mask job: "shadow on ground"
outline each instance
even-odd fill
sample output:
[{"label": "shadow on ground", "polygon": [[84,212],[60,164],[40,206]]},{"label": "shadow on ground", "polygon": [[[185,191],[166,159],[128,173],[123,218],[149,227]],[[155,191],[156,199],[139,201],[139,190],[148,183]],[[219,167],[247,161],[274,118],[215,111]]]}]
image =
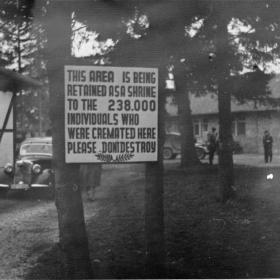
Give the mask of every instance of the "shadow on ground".
[{"label": "shadow on ground", "polygon": [[[237,198],[225,204],[221,204],[218,199],[217,168],[205,166],[196,169],[182,171],[174,165],[165,172],[165,213],[167,268],[167,278],[280,278],[279,262],[280,254],[280,203],[279,168],[262,168],[239,166],[235,168],[236,181],[234,186]],[[92,263],[95,271],[96,278],[151,278],[144,274],[145,241],[144,228],[144,175],[142,170],[132,169],[128,167],[121,169],[113,169],[106,176],[94,202],[85,202],[85,213],[98,209],[97,214],[87,221],[87,225]],[[59,247],[55,245],[38,260],[38,264],[26,275],[26,279],[54,279],[63,278]],[[267,175],[273,174],[273,179],[268,179]]]}]

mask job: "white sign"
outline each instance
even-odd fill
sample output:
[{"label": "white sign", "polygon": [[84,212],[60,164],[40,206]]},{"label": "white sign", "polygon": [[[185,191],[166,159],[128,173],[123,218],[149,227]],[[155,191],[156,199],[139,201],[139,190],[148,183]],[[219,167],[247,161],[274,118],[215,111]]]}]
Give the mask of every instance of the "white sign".
[{"label": "white sign", "polygon": [[153,68],[102,67],[100,66],[65,66],[65,151],[67,163],[88,163],[92,162],[99,163],[113,163],[136,162],[157,161],[158,151],[158,70]]}]

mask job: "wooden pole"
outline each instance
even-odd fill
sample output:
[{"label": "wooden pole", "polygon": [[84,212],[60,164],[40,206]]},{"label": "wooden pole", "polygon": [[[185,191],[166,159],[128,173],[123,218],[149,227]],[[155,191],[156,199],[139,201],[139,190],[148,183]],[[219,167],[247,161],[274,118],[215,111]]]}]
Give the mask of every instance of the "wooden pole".
[{"label": "wooden pole", "polygon": [[163,70],[159,68],[159,101],[158,110],[159,110],[158,117],[158,161],[146,163],[145,194],[145,223],[146,245],[146,255],[145,268],[147,277],[156,278],[162,278],[166,277],[165,257],[164,216],[164,181],[163,177],[164,173],[163,160],[163,148],[165,131],[164,128],[164,118],[165,110],[164,106],[165,102],[165,80]]}]

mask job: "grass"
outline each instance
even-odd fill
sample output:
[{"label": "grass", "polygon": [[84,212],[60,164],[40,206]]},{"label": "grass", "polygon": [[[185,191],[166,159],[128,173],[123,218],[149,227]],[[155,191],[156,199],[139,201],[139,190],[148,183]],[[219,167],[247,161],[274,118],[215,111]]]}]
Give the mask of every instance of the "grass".
[{"label": "grass", "polygon": [[[275,169],[239,167],[235,168],[235,182],[236,198],[225,204],[221,204],[218,199],[217,171],[215,167],[206,166],[195,170],[183,172],[175,168],[168,169],[164,177],[165,181],[165,225],[167,268],[167,278],[280,278],[279,262],[280,254],[280,201],[279,170]],[[88,221],[87,225],[92,263],[96,274],[96,278],[151,278],[144,274],[145,245],[144,222],[144,200],[143,173],[136,170],[125,170],[110,172],[112,178],[98,190],[96,202],[92,203],[85,202],[85,212],[98,209],[97,215]],[[26,278],[62,278],[60,256],[56,245],[38,260],[38,265],[32,269]],[[266,176],[271,173],[275,174],[273,180],[267,180]]]}]

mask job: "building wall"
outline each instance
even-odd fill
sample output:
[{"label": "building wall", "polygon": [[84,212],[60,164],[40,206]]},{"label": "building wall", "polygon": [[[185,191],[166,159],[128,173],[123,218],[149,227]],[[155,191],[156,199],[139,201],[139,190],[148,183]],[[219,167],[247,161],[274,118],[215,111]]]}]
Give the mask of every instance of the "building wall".
[{"label": "building wall", "polygon": [[250,114],[246,114],[245,118],[246,126],[246,134],[241,136],[235,136],[236,141],[240,142],[240,143],[243,148],[244,152],[251,153],[258,153],[259,151],[259,146],[261,145],[262,141],[259,136],[261,128],[260,126],[262,122],[263,121],[258,119],[260,118],[257,113],[254,113]]},{"label": "building wall", "polygon": [[269,111],[267,112],[255,112],[247,113],[245,117],[246,123],[246,135],[235,135],[234,139],[239,142],[243,148],[244,152],[249,153],[263,153],[263,145],[262,140],[265,130],[269,130],[274,140],[273,151],[276,154],[280,154],[280,112],[275,112]]},{"label": "building wall", "polygon": [[[263,153],[263,145],[262,141],[263,135],[265,130],[269,130],[274,140],[273,149],[273,154],[280,154],[280,112],[274,111],[265,111],[261,112],[255,112],[237,113],[233,113],[232,132],[233,130],[233,139],[239,143],[243,149],[244,153]],[[205,115],[193,116],[194,136],[198,139],[205,141],[207,140],[207,133],[215,126],[219,132],[219,123],[217,113],[212,115]],[[166,130],[170,132],[173,131],[179,132],[177,119],[173,118],[172,120],[167,121]],[[207,122],[207,130],[205,130],[206,126]]]},{"label": "building wall", "polygon": [[259,128],[258,140],[260,144],[259,147],[259,152],[263,152],[262,140],[263,134],[266,129],[269,130],[272,136],[274,141],[273,148],[273,152],[277,154],[280,154],[280,112],[275,111],[275,112],[268,113],[264,116],[262,115],[258,118]]}]

